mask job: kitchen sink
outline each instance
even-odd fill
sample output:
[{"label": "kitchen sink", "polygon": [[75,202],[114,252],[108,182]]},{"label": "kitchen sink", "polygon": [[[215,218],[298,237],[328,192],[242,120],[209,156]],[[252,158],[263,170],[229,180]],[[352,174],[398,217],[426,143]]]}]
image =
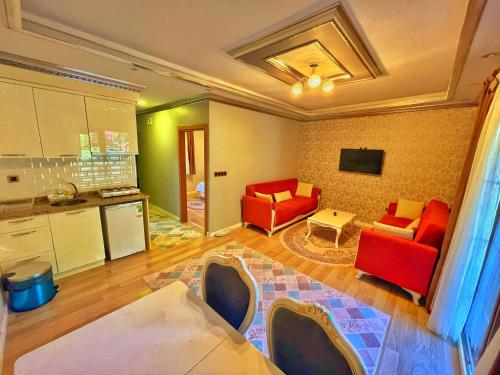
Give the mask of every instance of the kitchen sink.
[{"label": "kitchen sink", "polygon": [[51,204],[53,206],[71,206],[81,204],[86,202],[88,201],[86,199],[76,198],[73,199],[68,199],[56,202]]}]

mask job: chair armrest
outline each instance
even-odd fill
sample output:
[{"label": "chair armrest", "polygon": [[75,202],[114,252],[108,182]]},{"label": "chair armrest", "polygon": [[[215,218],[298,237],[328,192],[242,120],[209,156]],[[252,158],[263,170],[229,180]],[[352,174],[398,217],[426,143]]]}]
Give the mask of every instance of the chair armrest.
[{"label": "chair armrest", "polygon": [[433,247],[399,237],[389,235],[370,229],[361,229],[357,258],[354,267],[373,275],[423,295],[427,295],[429,285],[431,280],[438,254],[438,249]]},{"label": "chair armrest", "polygon": [[243,221],[247,223],[251,223],[264,229],[271,230],[272,226],[272,221],[273,217],[272,212],[276,205],[264,199],[253,197],[246,195],[242,197],[242,201]]},{"label": "chair armrest", "polygon": [[311,197],[314,197],[319,198],[321,191],[321,189],[314,187],[313,187],[311,195]]}]

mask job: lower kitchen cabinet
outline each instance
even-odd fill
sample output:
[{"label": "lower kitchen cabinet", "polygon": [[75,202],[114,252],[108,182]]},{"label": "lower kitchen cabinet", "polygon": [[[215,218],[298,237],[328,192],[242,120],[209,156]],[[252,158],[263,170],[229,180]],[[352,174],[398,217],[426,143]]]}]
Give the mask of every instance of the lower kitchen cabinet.
[{"label": "lower kitchen cabinet", "polygon": [[54,246],[59,272],[64,272],[86,266],[99,261],[103,261],[105,257],[103,238],[99,210],[98,206],[93,208],[82,209],[54,214],[49,214],[49,218]]}]

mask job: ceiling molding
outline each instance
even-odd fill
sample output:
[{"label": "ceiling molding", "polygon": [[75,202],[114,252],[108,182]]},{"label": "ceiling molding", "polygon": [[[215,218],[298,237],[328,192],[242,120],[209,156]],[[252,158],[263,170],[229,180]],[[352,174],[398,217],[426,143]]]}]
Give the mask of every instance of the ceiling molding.
[{"label": "ceiling molding", "polygon": [[65,78],[81,81],[89,83],[138,93],[144,90],[145,86],[125,81],[103,76],[88,72],[69,67],[41,61],[0,51],[0,64],[6,65],[39,72]]},{"label": "ceiling molding", "polygon": [[452,100],[454,97],[457,86],[459,81],[475,35],[484,9],[487,2],[487,0],[469,0],[465,18],[460,35],[453,69],[447,92],[447,99]]},{"label": "ceiling molding", "polygon": [[145,109],[140,110],[136,110],[136,115],[140,115],[157,112],[172,109],[178,107],[197,103],[209,100],[208,98],[208,94],[202,94],[178,100]]},{"label": "ceiling molding", "polygon": [[403,105],[390,108],[386,107],[387,108],[368,109],[334,114],[329,114],[312,116],[305,121],[312,121],[332,119],[346,118],[370,116],[401,113],[421,111],[444,109],[448,109],[479,106],[476,101],[465,101],[457,102],[443,101],[441,102],[433,102],[422,104]]},{"label": "ceiling molding", "polygon": [[212,93],[207,93],[153,107],[146,109],[137,111],[137,115],[141,115],[175,108],[181,106],[193,104],[205,101],[210,101],[233,106],[258,112],[298,121],[305,122],[345,118],[372,116],[432,110],[461,108],[468,107],[474,107],[479,104],[475,101],[452,102],[446,101],[404,105],[396,106],[391,108],[385,107],[370,109],[347,111],[342,113],[318,115],[306,116],[300,116],[282,112],[256,105],[252,103],[243,101]]}]

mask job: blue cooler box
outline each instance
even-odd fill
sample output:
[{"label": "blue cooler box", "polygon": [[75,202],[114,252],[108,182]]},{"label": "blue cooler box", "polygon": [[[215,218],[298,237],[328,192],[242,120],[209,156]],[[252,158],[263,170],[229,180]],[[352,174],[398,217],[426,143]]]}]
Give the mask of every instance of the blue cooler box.
[{"label": "blue cooler box", "polygon": [[51,300],[57,292],[58,286],[54,285],[52,267],[50,263],[44,262],[30,262],[18,266],[2,276],[1,280],[4,290],[8,292],[9,296],[9,305],[12,310],[18,312],[32,310],[45,304]]}]

